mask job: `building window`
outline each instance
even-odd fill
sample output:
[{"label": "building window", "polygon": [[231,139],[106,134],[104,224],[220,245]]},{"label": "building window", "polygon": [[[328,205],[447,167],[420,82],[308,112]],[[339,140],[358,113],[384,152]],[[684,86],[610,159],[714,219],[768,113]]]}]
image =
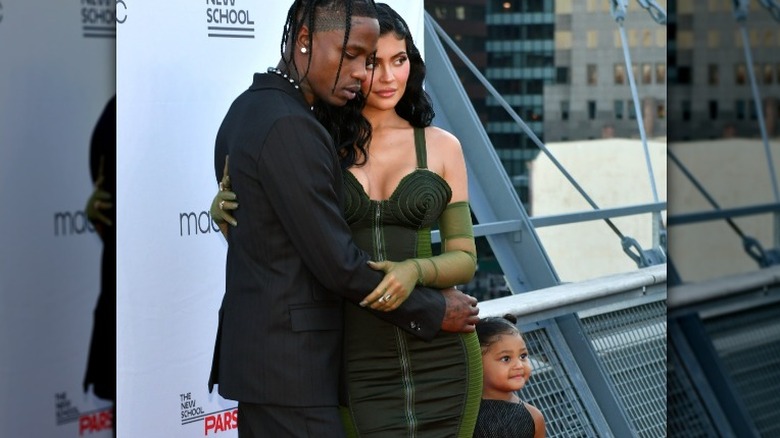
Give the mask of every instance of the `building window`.
[{"label": "building window", "polygon": [[718,85],[719,81],[719,66],[716,64],[709,64],[708,67],[708,84],[712,86],[714,86]]},{"label": "building window", "polygon": [[679,66],[677,70],[678,78],[678,84],[683,85],[691,85],[692,71],[690,66]]},{"label": "building window", "polygon": [[737,120],[744,120],[745,118],[745,101],[743,100],[736,100],[735,111],[736,109],[736,116]]},{"label": "building window", "polygon": [[747,75],[746,66],[743,62],[735,66],[735,83],[738,85],[746,85],[746,77]]},{"label": "building window", "polygon": [[540,79],[531,79],[526,82],[526,94],[531,94],[542,95],[544,88],[544,81]]},{"label": "building window", "polygon": [[555,31],[554,36],[555,44],[555,48],[563,50],[564,49],[572,49],[572,31]]},{"label": "building window", "polygon": [[518,1],[514,1],[494,0],[493,3],[493,11],[504,12],[520,12],[520,6],[522,2]]},{"label": "building window", "polygon": [[626,84],[625,83],[625,66],[622,64],[615,64],[614,67],[614,83],[618,85]]},{"label": "building window", "polygon": [[587,80],[587,84],[590,85],[597,85],[597,65],[595,64],[587,64],[586,68]]},{"label": "building window", "polygon": [[666,64],[664,63],[657,63],[655,67],[656,67],[656,83],[659,84],[664,84],[666,80]]},{"label": "building window", "polygon": [[634,120],[635,120],[637,116],[636,113],[636,109],[633,103],[633,101],[629,101],[628,106],[628,115],[629,119]]},{"label": "building window", "polygon": [[629,47],[633,48],[637,46],[638,38],[637,29],[629,29],[627,33]]},{"label": "building window", "polygon": [[763,41],[763,46],[766,47],[771,47],[775,45],[776,32],[769,30],[768,30],[764,32]]},{"label": "building window", "polygon": [[651,47],[653,44],[653,33],[649,30],[644,30],[642,36],[642,42],[644,47]]},{"label": "building window", "polygon": [[719,48],[720,44],[720,32],[716,30],[709,30],[708,33],[707,37],[708,43],[708,47],[714,49]]},{"label": "building window", "polygon": [[596,117],[596,101],[590,100],[587,102],[588,114],[588,118],[593,121]]},{"label": "building window", "polygon": [[529,40],[552,40],[554,37],[554,26],[551,24],[530,24],[525,26],[521,26],[523,33],[521,38]]},{"label": "building window", "polygon": [[771,64],[766,64],[765,66],[764,64],[763,74],[764,78],[763,82],[766,84],[772,84],[774,78],[774,74],[773,69]]},{"label": "building window", "polygon": [[623,119],[624,117],[624,101],[622,100],[615,100],[614,103],[614,115],[616,119]]},{"label": "building window", "polygon": [[597,48],[598,46],[598,31],[594,30],[590,30],[592,31],[587,31],[586,37],[587,39],[587,48]]},{"label": "building window", "polygon": [[749,107],[750,119],[753,120],[757,120],[757,110],[755,101],[751,99],[749,102]]},{"label": "building window", "polygon": [[685,121],[689,121],[691,118],[691,101],[689,100],[683,100],[682,103],[682,120]]},{"label": "building window", "polygon": [[667,30],[666,26],[665,26],[660,29],[655,30],[655,43],[656,47],[662,48],[666,48],[667,46]]},{"label": "building window", "polygon": [[718,102],[715,100],[710,100],[709,103],[709,119],[712,120],[717,120],[718,118]]},{"label": "building window", "polygon": [[542,108],[538,107],[533,107],[535,108],[530,108],[526,109],[526,120],[537,121],[542,121],[544,120],[543,116],[543,112]]},{"label": "building window", "polygon": [[648,63],[644,63],[643,65],[642,63],[642,83],[645,84],[652,84],[653,68],[652,64]]},{"label": "building window", "polygon": [[560,103],[561,119],[562,120],[567,121],[565,120],[569,120],[569,108],[570,104],[569,101],[561,101]]},{"label": "building window", "polygon": [[569,67],[556,67],[556,83],[559,84],[569,84],[570,80],[569,75]]},{"label": "building window", "polygon": [[665,104],[663,103],[659,103],[657,106],[657,113],[658,119],[665,119],[666,111]]}]

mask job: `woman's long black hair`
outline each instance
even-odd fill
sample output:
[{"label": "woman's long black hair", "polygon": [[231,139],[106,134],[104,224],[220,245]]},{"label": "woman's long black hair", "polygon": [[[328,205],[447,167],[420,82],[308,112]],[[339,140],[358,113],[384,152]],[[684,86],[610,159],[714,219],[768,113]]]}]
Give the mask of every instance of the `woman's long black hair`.
[{"label": "woman's long black hair", "polygon": [[419,128],[423,128],[430,125],[435,115],[430,98],[423,88],[426,71],[426,67],[419,50],[415,44],[411,33],[405,20],[395,11],[383,2],[376,5],[380,27],[380,36],[385,35],[391,32],[399,39],[404,39],[406,43],[406,50],[410,64],[410,73],[408,78],[405,92],[395,108],[396,112],[413,126]]},{"label": "woman's long black hair", "polygon": [[[430,98],[423,88],[426,68],[419,50],[414,43],[412,35],[405,20],[387,4],[377,2],[376,9],[380,27],[380,37],[392,32],[397,38],[405,40],[407,53],[410,64],[410,72],[404,94],[395,107],[396,113],[415,127],[422,128],[429,126],[435,115]],[[332,135],[340,156],[342,168],[365,164],[372,132],[371,125],[361,112],[365,104],[365,96],[360,95],[343,107],[315,108],[315,114]]]}]

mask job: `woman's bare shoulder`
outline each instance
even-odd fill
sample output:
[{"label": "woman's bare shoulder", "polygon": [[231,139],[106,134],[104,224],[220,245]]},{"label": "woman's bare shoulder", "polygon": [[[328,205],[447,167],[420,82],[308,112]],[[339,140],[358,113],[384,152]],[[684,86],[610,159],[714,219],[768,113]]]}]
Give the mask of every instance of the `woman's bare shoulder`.
[{"label": "woman's bare shoulder", "polygon": [[461,151],[461,145],[458,139],[451,133],[441,128],[433,126],[425,127],[426,143],[444,152]]}]

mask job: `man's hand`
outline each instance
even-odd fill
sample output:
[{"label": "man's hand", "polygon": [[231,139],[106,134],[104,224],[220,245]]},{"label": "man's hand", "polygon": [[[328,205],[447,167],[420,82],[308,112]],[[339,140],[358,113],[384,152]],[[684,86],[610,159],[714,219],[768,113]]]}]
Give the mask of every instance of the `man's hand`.
[{"label": "man's hand", "polygon": [[469,295],[465,294],[454,288],[450,288],[441,291],[445,299],[446,305],[445,315],[443,320],[441,329],[444,331],[458,333],[467,333],[475,331],[475,326],[479,319],[478,314],[477,299]]}]

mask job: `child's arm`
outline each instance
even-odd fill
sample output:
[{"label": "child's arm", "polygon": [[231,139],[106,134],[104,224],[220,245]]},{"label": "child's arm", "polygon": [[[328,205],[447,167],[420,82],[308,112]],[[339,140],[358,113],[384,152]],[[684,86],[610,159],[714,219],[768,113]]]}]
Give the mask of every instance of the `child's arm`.
[{"label": "child's arm", "polygon": [[527,403],[523,402],[530,413],[534,421],[534,426],[535,430],[534,434],[534,438],[545,438],[546,434],[545,427],[545,423],[543,415],[540,410],[533,406]]}]

